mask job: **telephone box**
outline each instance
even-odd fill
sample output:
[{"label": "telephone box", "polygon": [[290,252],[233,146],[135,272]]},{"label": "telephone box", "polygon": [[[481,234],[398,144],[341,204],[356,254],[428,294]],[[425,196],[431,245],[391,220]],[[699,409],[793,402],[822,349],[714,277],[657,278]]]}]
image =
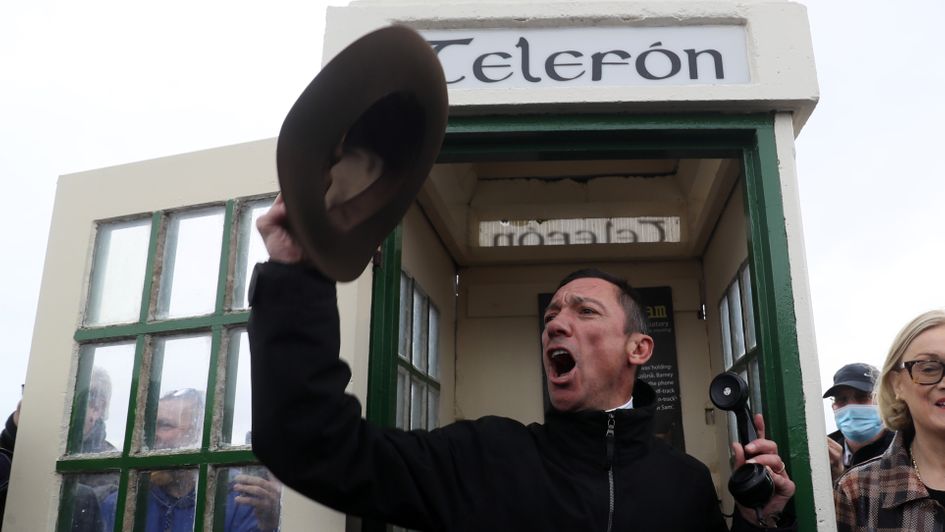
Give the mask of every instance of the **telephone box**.
[{"label": "telephone box", "polygon": [[[731,471],[729,443],[736,438],[730,413],[717,410],[708,399],[709,381],[721,371],[737,371],[750,385],[752,410],[764,413],[769,437],[776,440],[798,490],[794,499],[801,531],[835,526],[794,159],[794,140],[817,104],[818,89],[805,7],[791,2],[660,2],[454,1],[431,3],[365,0],[328,10],[324,51],[326,61],[359,36],[390,23],[416,28],[438,53],[449,86],[450,120],[439,158],[415,203],[359,279],[339,286],[343,355],[353,369],[349,390],[361,399],[368,419],[386,426],[430,429],[458,420],[498,413],[525,422],[542,421],[546,406],[540,348],[542,308],[564,274],[592,266],[623,276],[643,293],[657,351],[639,375],[658,391],[658,435],[708,465],[726,513],[734,506],[725,486]],[[234,475],[258,466],[249,448],[245,282],[254,262],[266,256],[251,228],[277,191],[273,139],[63,176],[57,195],[24,402],[23,447],[19,446],[5,524],[12,530],[69,529],[91,479],[109,483],[115,529],[140,523],[156,471],[193,471],[195,527],[220,529],[230,507],[225,488]],[[167,394],[194,389],[200,394],[199,434],[182,446],[162,448],[156,426]],[[376,529],[378,525],[338,515],[284,488],[279,521],[283,530]],[[96,380],[105,369],[111,379],[106,435],[112,450],[87,450]]]}]

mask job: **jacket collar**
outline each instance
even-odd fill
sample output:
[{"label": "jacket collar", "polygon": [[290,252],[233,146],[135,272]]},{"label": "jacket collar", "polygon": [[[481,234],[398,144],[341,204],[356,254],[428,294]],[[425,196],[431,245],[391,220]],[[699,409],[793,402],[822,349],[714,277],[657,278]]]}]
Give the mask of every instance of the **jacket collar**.
[{"label": "jacket collar", "polygon": [[905,480],[905,487],[883,491],[881,504],[884,509],[890,509],[908,502],[928,497],[928,491],[915,472],[909,452],[909,447],[914,436],[913,431],[903,430],[897,432],[891,444],[879,459],[879,466],[880,486],[902,486]]},{"label": "jacket collar", "polygon": [[629,460],[647,451],[652,443],[652,427],[656,404],[655,390],[639,379],[635,381],[633,392],[634,409],[616,410],[612,412],[597,411],[563,412],[551,408],[546,414],[545,427],[549,438],[558,449],[574,458],[584,458],[596,464],[606,465],[605,437],[610,417],[614,417],[615,461]]}]

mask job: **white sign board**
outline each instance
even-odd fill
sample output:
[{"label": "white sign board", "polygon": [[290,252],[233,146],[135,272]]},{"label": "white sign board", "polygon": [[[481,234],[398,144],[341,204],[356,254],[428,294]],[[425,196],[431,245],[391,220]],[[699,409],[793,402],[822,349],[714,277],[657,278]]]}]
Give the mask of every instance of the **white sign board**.
[{"label": "white sign board", "polygon": [[576,87],[646,85],[743,84],[751,81],[747,50],[745,27],[740,25],[714,25],[709,26],[553,28],[424,30],[420,33],[431,43],[442,63],[449,88],[515,88]]}]

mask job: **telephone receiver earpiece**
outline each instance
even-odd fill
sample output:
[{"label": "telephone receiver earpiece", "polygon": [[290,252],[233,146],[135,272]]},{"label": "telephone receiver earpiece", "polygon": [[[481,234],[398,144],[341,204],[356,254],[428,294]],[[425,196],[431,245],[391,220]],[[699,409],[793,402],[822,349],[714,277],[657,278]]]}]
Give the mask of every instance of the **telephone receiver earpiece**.
[{"label": "telephone receiver earpiece", "polygon": [[[737,374],[730,371],[717,375],[710,384],[709,395],[712,402],[718,409],[735,412],[739,442],[744,446],[758,437],[754,427],[753,418],[748,402],[749,392],[747,383]],[[738,503],[748,508],[761,508],[770,500],[774,493],[774,483],[767,469],[762,464],[745,463],[733,472],[728,484],[729,491]]]}]

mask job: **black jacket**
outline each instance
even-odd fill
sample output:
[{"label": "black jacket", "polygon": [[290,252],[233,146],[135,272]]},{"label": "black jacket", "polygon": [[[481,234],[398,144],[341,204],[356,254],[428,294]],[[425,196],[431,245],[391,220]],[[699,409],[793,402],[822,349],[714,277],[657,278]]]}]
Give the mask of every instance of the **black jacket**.
[{"label": "black jacket", "polygon": [[[268,263],[257,266],[251,294],[249,333],[252,356],[253,451],[286,485],[336,510],[422,530],[538,530],[547,531],[608,530],[611,490],[607,465],[613,468],[613,531],[727,530],[709,473],[701,462],[677,451],[653,437],[651,428],[656,396],[648,385],[637,380],[633,409],[614,412],[549,413],[545,423],[526,426],[507,418],[487,417],[474,421],[461,421],[433,431],[405,431],[375,427],[362,419],[358,399],[344,393],[351,376],[348,365],[338,359],[339,327],[334,284],[317,273],[297,267]],[[612,418],[614,427],[613,457],[608,458],[607,429]],[[735,528],[754,529],[738,518]]]},{"label": "black jacket", "polygon": [[[896,432],[886,429],[880,438],[862,447],[852,454],[850,466],[845,466],[845,470],[878,456],[882,455],[892,442]],[[841,431],[837,430],[827,436],[835,441],[845,448],[845,438]]]}]

